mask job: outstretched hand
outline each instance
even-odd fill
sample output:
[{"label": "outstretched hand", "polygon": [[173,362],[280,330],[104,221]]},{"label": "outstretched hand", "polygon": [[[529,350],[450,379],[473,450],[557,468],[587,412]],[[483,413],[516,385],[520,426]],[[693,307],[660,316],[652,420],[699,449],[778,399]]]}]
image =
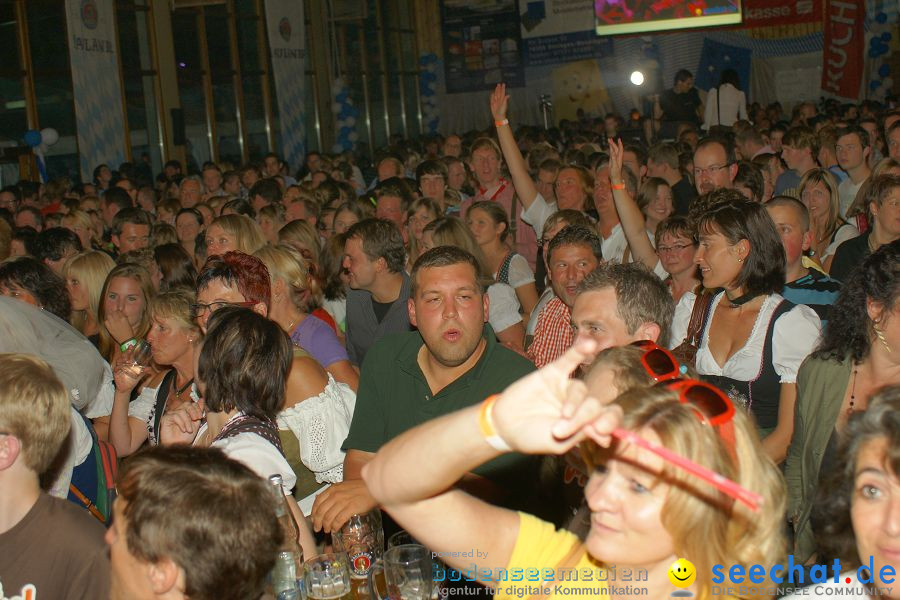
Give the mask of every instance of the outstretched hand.
[{"label": "outstretched hand", "polygon": [[624,154],[624,148],[621,139],[608,138],[609,152],[610,157],[609,166],[610,179],[613,184],[618,184],[623,181],[622,177]]},{"label": "outstretched hand", "polygon": [[602,445],[609,445],[612,431],[621,424],[623,415],[619,406],[602,404],[599,400],[590,396],[583,381],[572,379],[571,374],[577,367],[591,358],[596,353],[596,342],[584,338],[572,346],[560,358],[509,386],[497,401],[493,409],[493,421],[498,433],[514,450],[529,453],[561,454],[570,449],[585,438],[590,437]]},{"label": "outstretched hand", "polygon": [[508,107],[509,96],[506,93],[506,87],[505,83],[498,83],[490,97],[490,105],[492,114],[495,121],[500,121],[506,118]]}]

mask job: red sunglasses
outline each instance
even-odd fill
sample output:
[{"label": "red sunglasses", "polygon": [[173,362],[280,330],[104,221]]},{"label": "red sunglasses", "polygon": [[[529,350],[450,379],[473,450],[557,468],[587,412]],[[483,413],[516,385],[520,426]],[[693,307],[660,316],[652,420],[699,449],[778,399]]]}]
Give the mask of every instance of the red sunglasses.
[{"label": "red sunglasses", "polygon": [[684,374],[682,368],[670,351],[659,346],[656,343],[649,340],[641,340],[630,343],[630,345],[643,349],[644,352],[641,358],[641,363],[648,375],[657,383],[673,379],[680,377]]}]

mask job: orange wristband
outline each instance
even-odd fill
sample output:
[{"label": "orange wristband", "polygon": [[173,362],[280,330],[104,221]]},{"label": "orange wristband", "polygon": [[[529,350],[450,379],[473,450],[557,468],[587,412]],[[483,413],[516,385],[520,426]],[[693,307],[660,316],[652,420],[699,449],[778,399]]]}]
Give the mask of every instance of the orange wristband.
[{"label": "orange wristband", "polygon": [[505,118],[504,119],[497,121],[495,121],[495,127],[500,127],[509,124],[509,120]]},{"label": "orange wristband", "polygon": [[613,184],[611,185],[611,189],[614,190],[624,190],[626,187],[624,183],[623,181],[623,183]]},{"label": "orange wristband", "polygon": [[508,443],[498,434],[494,425],[492,415],[493,406],[500,395],[496,394],[490,396],[482,403],[479,415],[479,428],[483,437],[488,444],[495,449],[502,452],[508,452],[512,450]]}]

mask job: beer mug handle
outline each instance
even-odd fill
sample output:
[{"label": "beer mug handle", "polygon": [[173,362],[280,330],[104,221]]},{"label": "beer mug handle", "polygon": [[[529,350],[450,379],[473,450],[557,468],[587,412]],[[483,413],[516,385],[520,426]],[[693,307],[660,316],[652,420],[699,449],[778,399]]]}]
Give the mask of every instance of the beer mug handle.
[{"label": "beer mug handle", "polygon": [[385,595],[382,595],[376,583],[375,575],[376,571],[384,572],[384,565],[383,561],[379,559],[374,562],[369,570],[368,574],[367,574],[371,600],[390,600],[386,589],[385,591]]}]

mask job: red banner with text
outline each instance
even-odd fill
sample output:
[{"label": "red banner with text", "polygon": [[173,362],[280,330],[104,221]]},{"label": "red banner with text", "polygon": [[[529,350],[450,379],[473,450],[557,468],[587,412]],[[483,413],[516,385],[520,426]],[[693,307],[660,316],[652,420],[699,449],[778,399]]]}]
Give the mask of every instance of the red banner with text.
[{"label": "red banner with text", "polygon": [[824,0],[797,0],[793,2],[785,2],[785,0],[744,0],[743,5],[743,15],[742,28],[777,26],[815,22],[822,21],[822,7]]},{"label": "red banner with text", "polygon": [[823,66],[821,88],[826,93],[849,99],[858,99],[860,91],[863,73],[864,47],[864,32],[865,6],[863,0],[825,0]]}]

